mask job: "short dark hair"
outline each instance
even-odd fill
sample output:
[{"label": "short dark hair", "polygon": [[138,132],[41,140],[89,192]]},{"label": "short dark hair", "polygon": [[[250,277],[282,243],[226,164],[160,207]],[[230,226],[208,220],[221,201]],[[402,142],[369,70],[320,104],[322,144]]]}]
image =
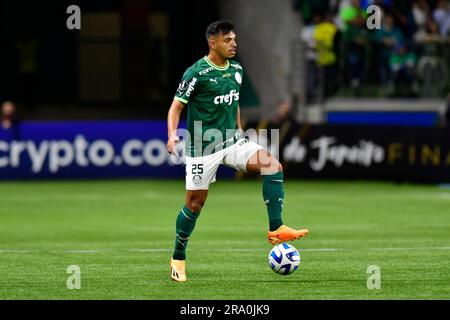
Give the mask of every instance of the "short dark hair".
[{"label": "short dark hair", "polygon": [[216,21],[207,26],[205,37],[206,35],[206,40],[208,41],[211,36],[213,36],[221,34],[226,34],[232,31],[234,31],[234,26],[232,22],[228,20],[219,20],[221,21]]}]

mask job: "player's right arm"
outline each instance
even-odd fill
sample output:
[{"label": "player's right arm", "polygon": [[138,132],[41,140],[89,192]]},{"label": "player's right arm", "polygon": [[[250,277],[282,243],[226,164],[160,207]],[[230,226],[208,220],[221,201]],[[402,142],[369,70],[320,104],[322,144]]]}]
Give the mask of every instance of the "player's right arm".
[{"label": "player's right arm", "polygon": [[174,99],[169,110],[168,115],[168,136],[167,149],[170,154],[172,154],[174,150],[176,144],[179,140],[179,138],[176,133],[178,126],[180,118],[181,113],[184,106],[184,104],[178,100]]},{"label": "player's right arm", "polygon": [[184,73],[181,81],[176,92],[174,99],[169,110],[168,117],[168,139],[167,148],[169,153],[173,153],[176,143],[180,140],[176,134],[180,118],[181,112],[183,108],[195,94],[197,89],[199,80],[198,76],[194,70],[190,68]]}]

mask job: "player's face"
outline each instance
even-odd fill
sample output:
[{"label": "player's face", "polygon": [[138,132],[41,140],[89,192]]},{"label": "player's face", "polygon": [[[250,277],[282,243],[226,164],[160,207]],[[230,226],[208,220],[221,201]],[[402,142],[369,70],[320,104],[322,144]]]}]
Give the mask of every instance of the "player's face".
[{"label": "player's face", "polygon": [[236,55],[237,45],[236,38],[236,34],[232,31],[228,32],[230,33],[216,35],[213,40],[213,45],[216,52],[222,57],[228,59],[232,58]]}]

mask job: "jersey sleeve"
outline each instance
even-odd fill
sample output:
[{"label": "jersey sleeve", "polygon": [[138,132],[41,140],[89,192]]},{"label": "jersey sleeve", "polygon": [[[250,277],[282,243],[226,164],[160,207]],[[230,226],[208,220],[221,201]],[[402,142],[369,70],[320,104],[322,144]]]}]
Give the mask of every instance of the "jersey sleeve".
[{"label": "jersey sleeve", "polygon": [[183,103],[183,104],[187,104],[190,100],[195,94],[198,89],[199,78],[197,73],[194,72],[188,69],[184,74],[178,87],[177,91],[176,91],[174,99],[179,101]]}]

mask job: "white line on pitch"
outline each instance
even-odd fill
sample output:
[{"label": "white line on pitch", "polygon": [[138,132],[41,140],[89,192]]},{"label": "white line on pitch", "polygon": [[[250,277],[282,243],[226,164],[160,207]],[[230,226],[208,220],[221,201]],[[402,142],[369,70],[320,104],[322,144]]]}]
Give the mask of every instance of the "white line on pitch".
[{"label": "white line on pitch", "polygon": [[111,252],[111,250],[65,250],[62,252],[67,253],[98,253]]},{"label": "white line on pitch", "polygon": [[392,251],[411,250],[450,250],[450,247],[409,247],[405,248],[399,247],[389,247],[387,248],[369,248],[366,250],[375,251]]},{"label": "white line on pitch", "polygon": [[[174,250],[170,248],[142,248],[140,249],[137,248],[133,249],[124,250],[118,249],[101,249],[95,250],[91,249],[81,250],[33,250],[23,249],[25,250],[17,249],[0,249],[0,254],[14,253],[33,253],[44,252],[78,254],[104,253],[125,252],[140,252],[144,253],[149,252],[170,252]],[[450,250],[450,246],[443,247],[407,247],[363,248],[299,248],[297,249],[301,252],[324,252],[347,251],[399,251],[422,250]],[[225,249],[227,248],[215,249],[193,248],[191,249],[196,251],[223,252],[238,252],[261,251],[266,251],[271,248],[233,248]]]},{"label": "white line on pitch", "polygon": [[173,249],[168,249],[156,248],[152,249],[148,248],[150,249],[130,249],[129,252],[164,252],[173,251]]},{"label": "white line on pitch", "polygon": [[[192,250],[199,251],[206,251],[213,252],[211,251],[222,252],[239,252],[258,251],[265,251],[271,249],[269,248],[241,248],[219,249],[197,249],[193,248]],[[131,252],[162,252],[173,251],[173,249],[147,248],[149,249],[134,249],[128,250]],[[335,251],[339,249],[331,248],[318,248],[316,249],[300,249],[300,251]]]}]

